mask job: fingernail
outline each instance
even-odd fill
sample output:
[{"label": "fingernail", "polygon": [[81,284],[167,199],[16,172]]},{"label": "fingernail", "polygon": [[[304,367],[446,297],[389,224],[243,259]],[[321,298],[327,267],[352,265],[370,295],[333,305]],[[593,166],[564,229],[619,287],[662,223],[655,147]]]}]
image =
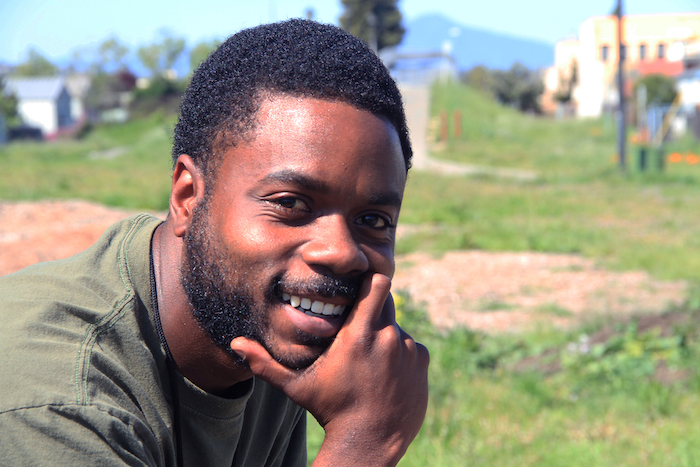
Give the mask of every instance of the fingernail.
[{"label": "fingernail", "polygon": [[241,349],[234,349],[233,346],[233,342],[231,342],[231,350],[234,350],[232,351],[242,359],[240,360],[245,360],[245,351]]}]

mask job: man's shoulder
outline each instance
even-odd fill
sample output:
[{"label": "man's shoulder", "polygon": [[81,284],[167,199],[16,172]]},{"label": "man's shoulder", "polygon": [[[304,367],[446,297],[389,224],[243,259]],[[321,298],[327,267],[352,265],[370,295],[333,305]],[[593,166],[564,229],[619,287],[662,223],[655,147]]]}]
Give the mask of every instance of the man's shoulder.
[{"label": "man's shoulder", "polygon": [[[142,299],[137,289],[150,292],[150,239],[159,221],[151,216],[136,215],[115,224],[89,249],[70,258],[36,265],[0,279],[0,315],[3,325],[0,329],[0,391],[3,395],[0,411],[43,404],[89,403],[104,388],[111,390],[110,378],[128,377],[128,367],[142,365],[141,372],[155,372],[144,363],[153,358],[144,342],[152,338],[153,331],[147,309],[150,305],[150,293]],[[104,397],[111,399],[124,396],[117,391]]]},{"label": "man's shoulder", "polygon": [[[147,214],[139,214],[124,219],[108,228],[94,245],[81,252],[65,259],[35,264],[12,274],[0,278],[0,312],[4,315],[8,313],[7,307],[24,308],[34,302],[60,301],[67,305],[95,294],[100,295],[111,289],[121,294],[125,290],[132,290],[135,282],[148,280],[148,267],[150,256],[150,241],[152,233],[161,221]],[[101,298],[108,301],[107,297]]]}]

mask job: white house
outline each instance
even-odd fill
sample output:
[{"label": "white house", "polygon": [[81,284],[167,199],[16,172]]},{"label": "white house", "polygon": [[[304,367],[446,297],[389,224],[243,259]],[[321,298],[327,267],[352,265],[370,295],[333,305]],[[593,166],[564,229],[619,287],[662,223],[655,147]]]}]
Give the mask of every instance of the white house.
[{"label": "white house", "polygon": [[73,122],[71,115],[71,99],[65,84],[65,78],[58,76],[52,77],[9,77],[5,79],[5,92],[14,94],[18,100],[18,113],[23,122],[28,125],[40,128],[45,138],[53,138],[61,128],[69,127]]}]

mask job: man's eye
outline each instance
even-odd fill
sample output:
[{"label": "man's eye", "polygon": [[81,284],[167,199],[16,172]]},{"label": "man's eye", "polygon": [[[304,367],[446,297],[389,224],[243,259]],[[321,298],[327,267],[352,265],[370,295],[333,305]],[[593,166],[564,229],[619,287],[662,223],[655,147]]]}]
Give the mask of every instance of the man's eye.
[{"label": "man's eye", "polygon": [[357,223],[376,229],[383,229],[388,228],[392,226],[389,220],[382,216],[374,214],[366,214],[357,219]]},{"label": "man's eye", "polygon": [[293,197],[285,197],[279,198],[274,200],[273,202],[284,208],[292,210],[308,210],[308,207],[306,203],[300,199]]}]

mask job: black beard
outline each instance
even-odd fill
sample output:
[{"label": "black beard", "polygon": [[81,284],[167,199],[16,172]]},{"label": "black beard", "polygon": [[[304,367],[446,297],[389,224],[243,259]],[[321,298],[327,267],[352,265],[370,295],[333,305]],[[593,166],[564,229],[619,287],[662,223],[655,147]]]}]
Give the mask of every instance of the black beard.
[{"label": "black beard", "polygon": [[286,280],[279,276],[271,278],[265,290],[263,303],[256,303],[251,292],[251,284],[238,280],[246,277],[246,271],[236,270],[236,264],[227,263],[228,258],[213,243],[208,221],[208,199],[194,210],[192,221],[184,239],[185,245],[185,257],[181,270],[183,286],[192,308],[193,316],[217,346],[230,353],[238,362],[242,360],[230,348],[231,341],[238,337],[245,337],[260,343],[276,361],[290,368],[305,368],[312,364],[333,341],[334,337],[322,338],[297,330],[297,341],[317,350],[313,356],[282,354],[271,346],[268,332],[270,325],[266,309],[281,300],[282,291],[291,292],[298,295],[313,294],[328,298],[341,297],[354,301],[359,291],[359,278],[343,279],[320,275],[308,281]]}]

